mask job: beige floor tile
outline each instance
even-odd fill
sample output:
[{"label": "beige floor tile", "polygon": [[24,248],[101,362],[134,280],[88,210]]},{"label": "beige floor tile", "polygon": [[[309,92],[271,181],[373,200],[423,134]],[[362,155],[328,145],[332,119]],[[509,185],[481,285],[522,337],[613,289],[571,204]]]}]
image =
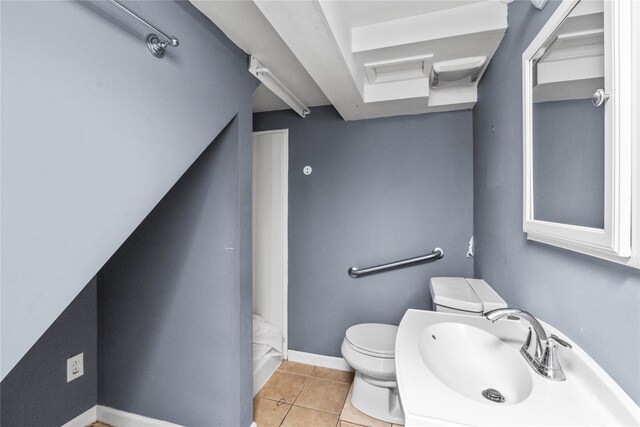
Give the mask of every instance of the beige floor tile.
[{"label": "beige floor tile", "polygon": [[346,383],[351,384],[353,380],[354,374],[353,372],[344,371],[333,369],[321,367],[315,367],[311,375],[314,377],[320,378],[328,380]]},{"label": "beige floor tile", "polygon": [[257,395],[260,397],[271,399],[277,401],[283,399],[288,403],[293,403],[296,399],[302,389],[307,377],[300,375],[284,372],[276,371],[263,387],[260,390]]},{"label": "beige floor tile", "polygon": [[400,424],[392,424],[393,427],[404,427],[404,425]]},{"label": "beige floor tile", "polygon": [[282,423],[282,427],[301,427],[305,426],[314,427],[336,427],[338,420],[338,415],[325,412],[297,406],[293,406]]},{"label": "beige floor tile", "polygon": [[308,376],[314,369],[314,365],[308,365],[296,362],[293,362],[285,360],[279,365],[278,369],[279,371],[298,374]]},{"label": "beige floor tile", "polygon": [[339,414],[343,406],[350,387],[349,384],[342,383],[311,377],[308,378],[294,405]]},{"label": "beige floor tile", "polygon": [[291,407],[291,404],[281,403],[273,400],[257,397],[253,400],[254,406],[254,414],[253,418],[257,425],[261,427],[279,427]]},{"label": "beige floor tile", "polygon": [[350,389],[340,416],[340,420],[352,423],[363,426],[374,427],[391,427],[391,424],[374,418],[367,415],[361,412],[357,409],[351,404],[352,386]]},{"label": "beige floor tile", "polygon": [[340,420],[338,424],[338,427],[363,427],[361,426],[344,421]]}]

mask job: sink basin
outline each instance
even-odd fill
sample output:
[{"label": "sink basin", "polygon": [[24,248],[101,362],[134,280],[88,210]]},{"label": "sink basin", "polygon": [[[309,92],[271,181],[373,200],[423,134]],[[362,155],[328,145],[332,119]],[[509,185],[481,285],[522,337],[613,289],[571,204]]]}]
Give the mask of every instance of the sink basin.
[{"label": "sink basin", "polygon": [[[528,326],[522,321],[505,319],[492,323],[483,317],[417,310],[408,310],[400,323],[396,340],[395,359],[398,388],[405,415],[405,426],[454,426],[467,425],[518,426],[546,426],[640,425],[640,409],[608,375],[579,346],[567,339],[574,349],[558,348],[558,357],[566,375],[566,381],[551,381],[537,374],[518,353],[528,333]],[[566,338],[564,334],[544,322],[540,322],[547,332]]]},{"label": "sink basin", "polygon": [[[424,363],[441,382],[461,395],[485,404],[514,404],[523,400],[530,394],[532,387],[532,371],[519,353],[494,335],[476,327],[456,322],[442,322],[425,328],[419,338],[419,351]],[[499,402],[486,397],[482,392],[489,389],[497,390],[502,398]]]}]

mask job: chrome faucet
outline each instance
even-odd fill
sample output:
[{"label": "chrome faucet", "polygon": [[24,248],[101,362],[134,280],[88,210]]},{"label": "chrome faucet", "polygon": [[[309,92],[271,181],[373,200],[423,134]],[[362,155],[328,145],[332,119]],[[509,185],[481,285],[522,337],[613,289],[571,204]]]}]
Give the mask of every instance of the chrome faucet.
[{"label": "chrome faucet", "polygon": [[536,372],[545,378],[556,381],[564,381],[566,377],[558,360],[556,351],[557,343],[567,348],[573,348],[570,344],[564,340],[552,334],[548,336],[542,326],[535,317],[528,312],[513,308],[504,308],[490,311],[484,314],[487,319],[494,322],[505,317],[515,317],[526,321],[529,325],[529,331],[528,336],[520,351],[522,355]]}]

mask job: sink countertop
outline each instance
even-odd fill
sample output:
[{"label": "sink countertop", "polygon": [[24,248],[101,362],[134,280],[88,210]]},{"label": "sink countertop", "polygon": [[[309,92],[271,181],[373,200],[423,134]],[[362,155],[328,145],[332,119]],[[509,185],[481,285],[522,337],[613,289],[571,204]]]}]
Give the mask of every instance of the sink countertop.
[{"label": "sink countertop", "polygon": [[[569,426],[614,425],[640,425],[640,409],[631,399],[585,352],[563,334],[546,323],[541,322],[548,334],[554,333],[572,343],[573,349],[558,348],[558,356],[567,378],[565,382],[551,381],[537,374],[518,353],[528,334],[528,325],[520,321],[503,319],[493,323],[482,317],[417,310],[408,310],[401,321],[396,341],[396,372],[401,401],[404,409],[407,426],[500,425],[558,425]],[[509,404],[473,400],[458,393],[441,382],[425,364],[419,350],[419,342],[427,327],[443,322],[463,323],[491,333],[507,344],[507,349],[516,352],[531,374],[532,386],[530,394],[521,402]]]}]

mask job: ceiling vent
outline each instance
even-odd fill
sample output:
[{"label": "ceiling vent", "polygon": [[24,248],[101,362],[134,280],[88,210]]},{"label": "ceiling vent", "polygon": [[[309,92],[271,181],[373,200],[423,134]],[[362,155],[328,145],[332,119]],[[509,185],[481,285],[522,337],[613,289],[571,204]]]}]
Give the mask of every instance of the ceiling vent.
[{"label": "ceiling vent", "polygon": [[364,67],[370,84],[384,83],[422,78],[428,78],[430,68],[433,57],[432,53],[427,55],[402,58],[375,62],[365,63]]},{"label": "ceiling vent", "polygon": [[430,83],[431,87],[436,88],[470,85],[476,82],[480,75],[486,60],[484,55],[479,57],[474,57],[464,58],[434,63],[430,76]]}]

